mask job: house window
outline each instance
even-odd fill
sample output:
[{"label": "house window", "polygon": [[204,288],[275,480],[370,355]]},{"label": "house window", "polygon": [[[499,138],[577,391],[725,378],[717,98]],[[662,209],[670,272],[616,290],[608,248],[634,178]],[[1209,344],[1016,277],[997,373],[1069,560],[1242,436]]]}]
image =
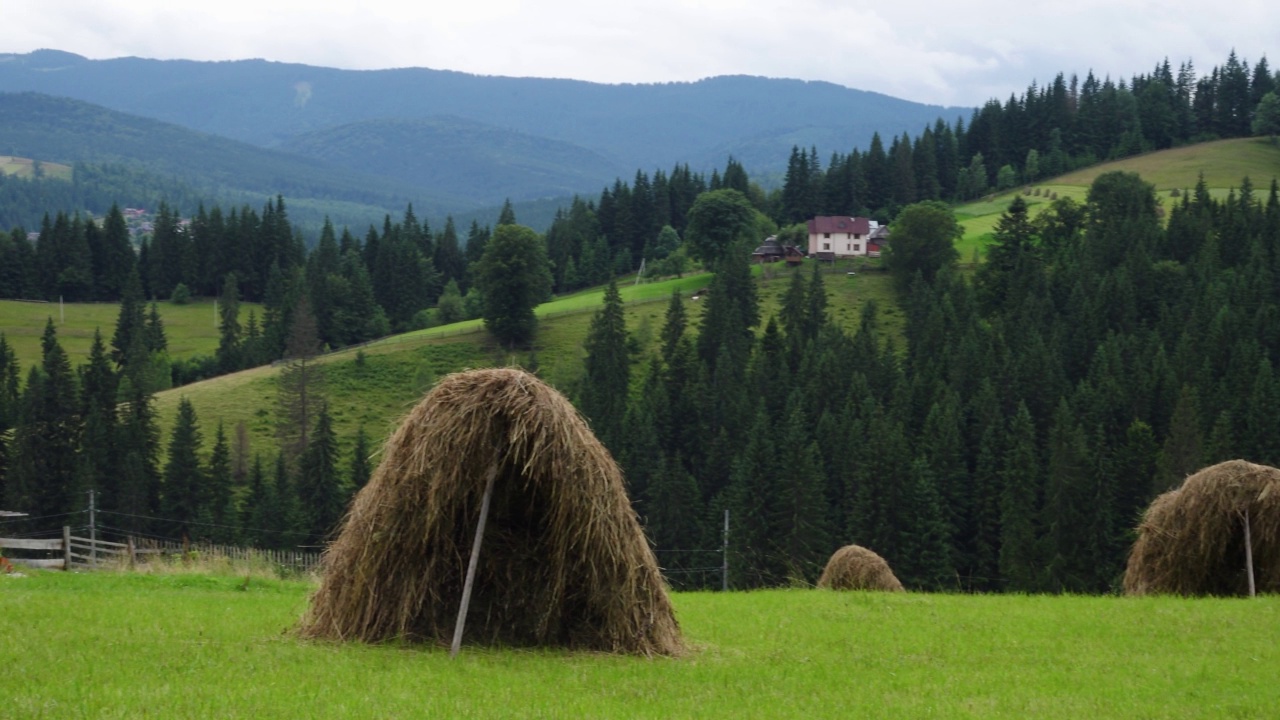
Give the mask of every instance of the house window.
[{"label": "house window", "polygon": [[849,251],[850,249],[850,245],[848,244],[846,244],[846,251]]},{"label": "house window", "polygon": [[824,251],[830,249],[830,244],[828,243],[823,243],[822,247]]},{"label": "house window", "polygon": [[861,238],[861,234],[859,233],[854,235],[854,239],[859,239]]},{"label": "house window", "polygon": [[856,252],[860,252],[860,245],[854,245],[853,247],[853,251]]},{"label": "house window", "polygon": [[824,233],[823,235],[824,239],[830,239],[830,233]]}]

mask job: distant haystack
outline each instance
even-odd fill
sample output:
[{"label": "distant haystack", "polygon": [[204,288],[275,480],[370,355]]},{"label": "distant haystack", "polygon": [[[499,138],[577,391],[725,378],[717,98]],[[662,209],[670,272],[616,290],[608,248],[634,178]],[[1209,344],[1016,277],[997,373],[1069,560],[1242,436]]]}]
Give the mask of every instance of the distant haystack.
[{"label": "distant haystack", "polygon": [[324,557],[324,577],[300,626],[303,636],[374,642],[395,638],[444,643],[452,636],[487,477],[496,468],[496,478],[466,628],[468,642],[510,646],[552,646],[641,654],[678,654],[683,644],[655,559],[627,497],[619,468],[569,402],[532,375],[511,368],[461,372],[444,378],[410,413],[387,443],[381,464],[355,499],[340,534]]},{"label": "distant haystack", "polygon": [[869,549],[856,545],[847,545],[836,551],[826,565],[817,583],[818,587],[836,590],[872,590],[902,592],[904,588],[883,558]]},{"label": "distant haystack", "polygon": [[1185,595],[1243,595],[1248,593],[1248,576],[1246,571],[1245,520],[1247,516],[1253,568],[1257,592],[1280,592],[1280,469],[1234,460],[1206,468],[1187,478],[1181,487],[1158,496],[1148,508],[1138,529],[1138,538],[1130,554],[1124,580],[1126,594],[1163,593]]}]

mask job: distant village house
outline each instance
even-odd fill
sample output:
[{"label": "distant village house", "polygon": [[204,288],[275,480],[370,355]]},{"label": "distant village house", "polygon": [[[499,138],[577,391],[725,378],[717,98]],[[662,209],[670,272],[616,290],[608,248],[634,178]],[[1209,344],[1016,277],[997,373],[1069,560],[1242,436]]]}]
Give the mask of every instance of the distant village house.
[{"label": "distant village house", "polygon": [[878,257],[888,239],[888,228],[880,225],[877,221],[865,217],[819,216],[808,221],[808,256],[826,260],[851,257]]},{"label": "distant village house", "polygon": [[771,263],[785,260],[790,265],[797,265],[803,261],[805,254],[798,248],[792,245],[783,245],[776,236],[770,236],[752,252],[752,262],[757,263]]}]

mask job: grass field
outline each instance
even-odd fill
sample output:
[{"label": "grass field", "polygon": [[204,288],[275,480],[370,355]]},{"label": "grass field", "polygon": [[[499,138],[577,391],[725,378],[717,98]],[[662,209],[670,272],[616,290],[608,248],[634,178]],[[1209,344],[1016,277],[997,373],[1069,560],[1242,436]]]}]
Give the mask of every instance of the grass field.
[{"label": "grass field", "polygon": [[[324,357],[325,389],[343,459],[350,453],[358,427],[363,425],[370,441],[378,447],[399,420],[442,375],[470,368],[515,365],[533,369],[561,391],[571,392],[581,373],[584,341],[594,312],[601,304],[602,290],[596,289],[556,299],[539,307],[535,313],[541,318],[533,351],[506,353],[491,342],[479,319],[422,330],[381,340],[361,348],[349,348]],[[248,428],[251,450],[272,457],[276,451],[277,381],[281,368],[267,366],[219,377],[160,393],[155,397],[162,436],[166,441],[181,398],[191,400],[206,439],[206,453],[219,419],[228,432],[240,421]],[[880,309],[881,328],[901,347],[901,330],[905,320],[897,307],[888,275],[860,264],[843,262],[824,275],[832,320],[852,333],[857,328],[864,303],[873,299]],[[669,298],[674,289],[683,295],[691,329],[701,318],[701,303],[690,299],[693,292],[709,284],[709,275],[693,276],[648,284],[620,286],[628,329],[642,349],[656,350]],[[768,318],[775,314],[789,282],[789,271],[782,267],[758,268],[762,314],[761,331]],[[639,357],[631,369],[637,385],[645,369]],[[807,281],[810,266],[801,269]]]},{"label": "grass field", "polygon": [[1049,205],[1054,197],[1069,197],[1083,204],[1090,184],[1101,174],[1112,171],[1136,172],[1156,189],[1157,198],[1168,208],[1174,200],[1170,193],[1194,188],[1202,172],[1207,187],[1215,197],[1225,197],[1232,188],[1238,188],[1243,178],[1249,177],[1255,189],[1255,196],[1263,200],[1273,178],[1280,177],[1280,146],[1274,145],[1266,138],[1246,138],[1210,142],[1146,154],[1094,166],[1023,188],[989,196],[979,201],[956,207],[965,235],[957,245],[961,262],[970,262],[983,253],[996,223],[1015,195],[1028,189],[1040,191],[1038,195],[1024,195],[1033,217]]},{"label": "grass field", "polygon": [[[108,349],[119,313],[119,303],[49,303],[0,300],[0,331],[14,350],[20,364],[25,368],[41,360],[41,340],[48,318],[54,320],[59,342],[74,366],[87,361],[95,330],[100,330]],[[219,340],[213,300],[178,305],[165,301],[156,304],[164,325],[171,358],[185,358],[198,354],[213,355]],[[243,324],[252,309],[261,320],[262,308],[255,303],[240,303],[240,315]]]},{"label": "grass field", "polygon": [[805,589],[677,594],[672,598],[692,652],[680,659],[646,659],[561,651],[469,649],[452,662],[443,648],[301,642],[288,633],[306,606],[307,583],[253,579],[242,592],[240,578],[205,575],[33,572],[22,578],[0,576],[0,668],[0,718],[516,717],[693,717],[1184,718],[1273,718],[1280,703],[1280,597],[1255,600],[838,593]]},{"label": "grass field", "polygon": [[[35,165],[33,159],[4,155],[0,155],[0,173],[7,175],[28,179],[35,177]],[[72,180],[73,168],[68,165],[56,163],[41,162],[41,170],[45,176],[68,181]]]}]

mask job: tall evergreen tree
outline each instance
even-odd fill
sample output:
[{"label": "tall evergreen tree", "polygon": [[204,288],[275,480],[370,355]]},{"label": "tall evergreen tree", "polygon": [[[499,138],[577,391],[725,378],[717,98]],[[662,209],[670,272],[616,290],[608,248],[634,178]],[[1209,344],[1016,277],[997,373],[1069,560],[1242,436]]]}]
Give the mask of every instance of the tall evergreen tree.
[{"label": "tall evergreen tree", "polygon": [[236,276],[234,272],[227,274],[224,280],[218,306],[219,320],[219,344],[216,351],[216,358],[219,372],[228,373],[237,371],[246,366],[243,348],[242,330],[239,320],[239,291]]},{"label": "tall evergreen tree", "polygon": [[201,532],[213,542],[223,544],[236,544],[239,540],[236,526],[239,521],[239,511],[235,501],[230,447],[223,424],[219,421],[205,474],[207,485],[204,495],[206,500],[198,516],[201,523]]},{"label": "tall evergreen tree", "polygon": [[282,453],[293,463],[307,451],[313,419],[324,402],[323,393],[324,376],[320,365],[313,360],[320,350],[314,317],[311,313],[308,299],[304,294],[299,297],[293,313],[294,317],[286,350],[289,359],[278,377],[278,392],[279,420],[277,426],[277,435],[282,443]]},{"label": "tall evergreen tree", "polygon": [[630,361],[623,305],[616,282],[611,280],[605,290],[603,305],[593,318],[585,342],[584,377],[581,396],[581,409],[590,420],[596,435],[615,455],[621,451],[623,438],[623,419],[629,395],[630,375]]},{"label": "tall evergreen tree", "polygon": [[299,498],[306,498],[302,505],[302,513],[305,519],[305,543],[313,545],[323,544],[335,531],[346,505],[346,494],[343,490],[337,466],[337,439],[332,426],[332,419],[326,405],[322,404],[317,415],[316,426],[310,442],[300,459],[297,487]]},{"label": "tall evergreen tree", "polygon": [[370,451],[367,437],[363,424],[358,428],[354,443],[348,475],[348,483],[353,493],[358,492],[368,483],[372,473],[372,468],[370,464]]},{"label": "tall evergreen tree", "polygon": [[1002,474],[1004,492],[1001,502],[1001,537],[999,566],[1006,590],[1032,592],[1040,588],[1041,574],[1038,546],[1038,522],[1041,488],[1041,465],[1038,455],[1033,420],[1025,404],[1019,403],[1017,411],[1010,424]]},{"label": "tall evergreen tree", "polygon": [[194,407],[188,398],[184,397],[179,401],[177,416],[171,437],[164,469],[160,511],[165,523],[165,532],[171,537],[196,538],[204,533],[205,529],[195,525],[206,503],[207,484],[199,457],[202,442]]}]

